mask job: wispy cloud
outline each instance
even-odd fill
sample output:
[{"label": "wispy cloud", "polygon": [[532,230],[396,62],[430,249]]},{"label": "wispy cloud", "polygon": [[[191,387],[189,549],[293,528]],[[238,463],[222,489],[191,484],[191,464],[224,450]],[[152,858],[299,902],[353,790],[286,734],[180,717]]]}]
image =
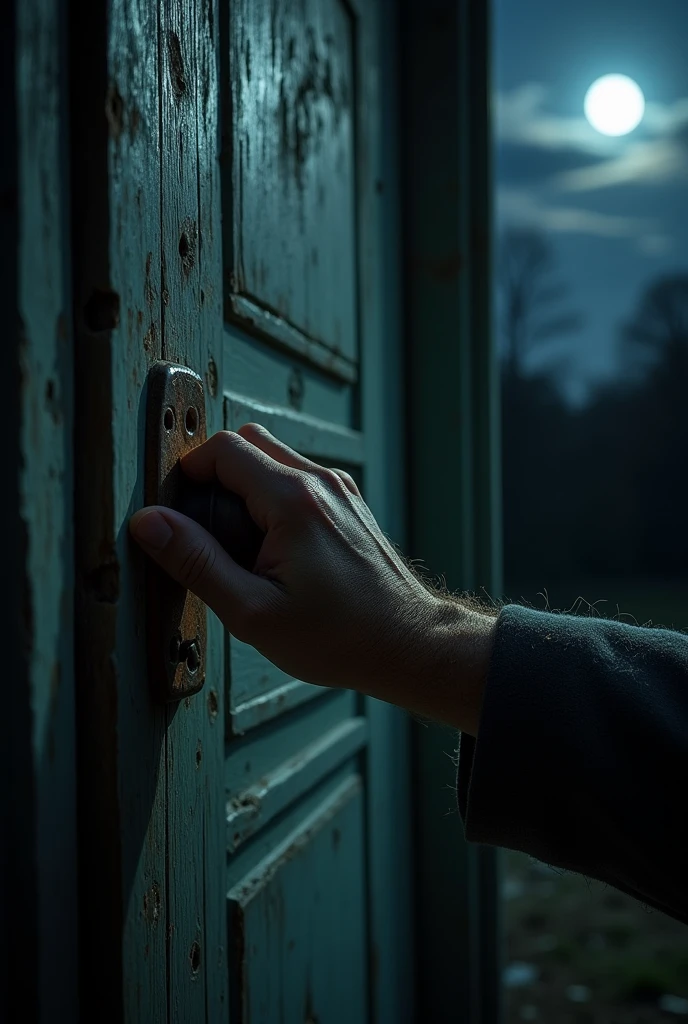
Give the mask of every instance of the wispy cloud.
[{"label": "wispy cloud", "polygon": [[[688,97],[671,104],[648,103],[640,136],[616,138],[605,137],[594,130],[584,117],[562,117],[545,112],[548,89],[540,83],[528,83],[508,93],[495,96],[495,117],[497,138],[500,142],[541,151],[577,151],[581,154],[583,166],[554,175],[549,181],[550,188],[563,193],[588,192],[622,184],[659,184],[688,178]],[[590,157],[597,159],[591,164]]]},{"label": "wispy cloud", "polygon": [[548,204],[543,198],[530,191],[500,187],[497,191],[497,219],[505,223],[535,228],[548,232],[585,235],[611,239],[632,239],[645,255],[661,256],[671,248],[671,240],[659,230],[657,223],[653,219],[630,216],[619,216],[563,205]]}]

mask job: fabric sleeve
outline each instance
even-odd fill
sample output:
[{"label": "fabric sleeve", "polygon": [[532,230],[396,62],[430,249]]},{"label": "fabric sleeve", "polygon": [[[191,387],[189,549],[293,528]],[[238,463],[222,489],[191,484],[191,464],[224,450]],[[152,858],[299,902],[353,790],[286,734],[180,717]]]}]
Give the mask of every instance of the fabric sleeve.
[{"label": "fabric sleeve", "polygon": [[635,626],[615,621],[538,611],[509,604],[501,610],[485,689],[477,740],[464,734],[460,741],[457,796],[467,840],[521,851],[550,864],[601,880],[688,924],[688,636],[675,631]]}]

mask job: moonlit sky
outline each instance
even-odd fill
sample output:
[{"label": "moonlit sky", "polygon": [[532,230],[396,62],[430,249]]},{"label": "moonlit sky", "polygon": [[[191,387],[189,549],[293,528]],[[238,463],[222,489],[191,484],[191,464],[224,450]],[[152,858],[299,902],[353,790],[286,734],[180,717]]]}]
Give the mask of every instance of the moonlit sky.
[{"label": "moonlit sky", "polygon": [[[548,353],[576,353],[566,391],[572,402],[583,401],[592,381],[614,374],[619,323],[630,315],[646,284],[658,275],[688,267],[688,61],[685,56],[688,37],[688,0],[557,0],[494,0],[494,66],[496,158],[496,223],[533,226],[543,229],[555,245],[560,279],[569,286],[568,308],[582,312],[587,321],[579,333],[552,342]],[[617,138],[601,136],[586,122],[583,106],[586,91],[595,80],[609,73],[626,74],[638,83],[648,104],[643,122],[632,134]]]}]

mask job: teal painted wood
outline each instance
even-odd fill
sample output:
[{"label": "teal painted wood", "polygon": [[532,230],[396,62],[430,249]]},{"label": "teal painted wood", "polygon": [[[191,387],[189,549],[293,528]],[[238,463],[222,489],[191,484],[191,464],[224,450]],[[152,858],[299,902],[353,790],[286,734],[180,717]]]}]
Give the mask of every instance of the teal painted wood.
[{"label": "teal painted wood", "polygon": [[[369,143],[361,156],[358,170],[361,194],[358,226],[362,255],[359,268],[359,287],[363,298],[361,321],[361,425],[366,441],[365,498],[385,531],[406,550],[407,528],[405,389],[405,350],[402,320],[401,259],[400,158],[396,135],[396,118],[399,107],[399,80],[396,67],[397,7],[395,0],[385,0],[381,3],[360,3],[360,13],[370,19],[359,46],[359,115],[366,126],[363,136]],[[369,1006],[370,1020],[378,1024],[407,1024],[416,1019],[415,982],[414,877],[412,859],[412,820],[414,812],[411,787],[410,720],[405,713],[374,699],[363,701],[370,730],[365,779],[368,829],[368,889],[371,992]]]},{"label": "teal painted wood", "polygon": [[313,369],[308,363],[296,361],[285,353],[277,351],[269,344],[245,336],[233,325],[229,325],[224,332],[225,359],[232,364],[232,388],[238,394],[251,396],[255,400],[270,406],[284,406],[297,412],[302,412],[322,421],[327,420],[337,423],[352,422],[353,390],[347,383]]},{"label": "teal painted wood", "polygon": [[5,5],[0,50],[3,103],[0,163],[0,220],[3,242],[0,290],[4,327],[9,333],[4,364],[6,524],[8,666],[2,749],[4,776],[2,838],[2,908],[4,995],[21,993],[22,1019],[32,1022],[77,1018],[78,1006],[77,977],[76,804],[73,645],[73,559],[71,435],[73,410],[71,323],[69,292],[66,153],[63,145],[67,122],[64,8],[55,0],[31,0]]},{"label": "teal painted wood", "polygon": [[[222,772],[224,758],[222,629],[209,622],[206,690],[173,710],[152,705],[147,681],[144,588],[145,560],[128,538],[127,518],[142,502],[146,371],[150,362],[163,356],[190,365],[205,378],[208,431],[222,427],[222,351],[220,203],[218,169],[217,7],[212,3],[152,7],[130,0],[112,3],[108,21],[91,4],[75,9],[75,22],[88,27],[89,50],[75,59],[73,88],[76,303],[80,313],[79,370],[83,392],[77,444],[80,599],[80,736],[84,785],[82,800],[84,935],[93,936],[100,920],[99,943],[84,941],[84,1006],[101,1019],[105,1002],[114,1021],[223,1021],[227,1019],[226,919],[224,910],[225,830]],[[100,124],[105,96],[108,135],[93,128]],[[96,797],[104,811],[90,821]],[[91,895],[102,887],[106,896],[94,902]]]},{"label": "teal painted wood", "polygon": [[[328,694],[286,678],[256,654],[230,638],[228,665],[227,827],[233,1021],[279,1019],[279,1000],[285,995],[284,1018],[321,1021],[366,1020],[399,1024],[413,1019],[412,927],[408,719],[388,706],[347,694]],[[401,541],[403,528],[402,336],[399,327],[398,279],[382,274],[385,261],[398,262],[393,226],[397,214],[391,185],[384,229],[381,212],[383,194],[379,62],[388,24],[376,25],[376,3],[347,4],[356,56],[356,213],[352,217],[357,246],[356,304],[346,313],[357,321],[361,386],[351,387],[341,366],[322,355],[325,346],[293,344],[252,309],[253,324],[239,318],[225,330],[226,425],[232,429],[249,420],[261,422],[292,446],[322,462],[362,470],[365,492],[381,521]],[[302,832],[309,815],[322,815],[323,794],[352,785],[352,771],[362,776],[361,878],[345,882],[360,887],[360,906],[351,897],[351,911],[361,915],[342,921],[345,960],[336,953],[337,935],[321,915],[313,870],[294,873],[272,850]],[[311,22],[329,19],[335,4],[295,6],[277,3],[254,46],[266,6],[258,4],[250,19],[242,20],[243,4],[234,5],[223,25],[223,53],[235,54],[235,62],[225,61],[223,95],[233,99],[225,108],[223,153],[226,266],[231,273],[237,242],[231,231],[241,216],[236,147],[244,140],[242,121],[234,125],[236,75],[247,85],[246,56],[250,52],[252,88],[271,78],[272,32],[279,63],[290,24],[308,41]],[[252,172],[262,171],[256,189],[266,209],[279,200],[279,212],[270,220],[271,246],[266,249],[269,273],[287,274],[279,243],[286,225],[290,247],[314,246],[329,266],[331,248],[346,247],[348,232],[333,232],[308,217],[295,227],[282,201],[299,179],[292,165],[274,181],[270,160],[259,164],[251,147]],[[328,988],[334,993],[354,967],[349,964],[352,948],[362,955],[361,978],[335,1004],[326,991],[306,1001],[308,973],[315,983],[321,971],[320,950],[339,966]],[[257,924],[261,908],[279,936],[280,904],[299,907],[299,917],[310,924],[293,953]],[[308,827],[302,847],[304,863],[326,863],[315,835]],[[236,318],[238,281],[233,275],[226,280],[226,316]],[[294,68],[283,81],[288,111],[303,101],[291,94],[300,80]],[[309,162],[309,180],[316,180],[329,158],[318,150]],[[324,176],[327,204],[340,186],[338,177]],[[256,874],[257,903],[244,901],[245,886]],[[311,271],[298,281],[294,303],[315,278]],[[357,841],[345,816],[341,844]],[[255,134],[266,131],[262,122],[250,127]],[[311,103],[318,105],[318,74]],[[238,329],[237,322],[256,335],[252,339]],[[333,52],[331,66],[336,67],[341,55]],[[397,88],[389,75],[388,96]],[[318,699],[300,700],[311,691]],[[294,61],[304,54],[294,46]],[[339,887],[339,875],[328,884]]]},{"label": "teal painted wood", "polygon": [[[208,3],[162,0],[160,7],[162,73],[161,122],[162,183],[163,351],[165,358],[188,365],[206,378],[206,412],[209,435],[222,428],[222,399],[219,384],[222,378],[220,193],[217,173],[218,111],[216,6]],[[169,923],[168,958],[169,1020],[187,1023],[225,1021],[228,1015],[226,920],[223,906],[225,845],[223,782],[224,741],[222,712],[223,634],[215,617],[208,613],[207,672],[205,691],[168,709],[166,742]]]},{"label": "teal painted wood", "polygon": [[74,289],[77,336],[76,470],[78,711],[80,800],[81,988],[83,1018],[161,1024],[168,1021],[166,932],[168,927],[166,876],[165,711],[151,703],[147,675],[143,558],[128,536],[127,519],[142,504],[146,374],[151,361],[160,358],[161,324],[158,13],[142,0],[113,0],[109,7],[78,0],[72,7],[72,125]]},{"label": "teal painted wood", "polygon": [[[497,384],[490,326],[489,183],[487,106],[488,84],[488,30],[484,5],[436,0],[421,11],[409,3],[404,6],[405,73],[414,84],[403,100],[409,115],[407,142],[410,367],[411,383],[413,556],[423,558],[432,572],[444,574],[451,589],[500,591]],[[455,771],[448,756],[456,747],[455,733],[436,728],[417,731],[417,767],[420,801],[418,859],[420,878],[433,878],[419,893],[418,920],[422,943],[419,999],[429,1019],[499,1020],[497,859],[494,854],[464,843],[453,790]],[[444,981],[453,976],[451,989]]]},{"label": "teal painted wood", "polygon": [[355,24],[343,0],[305,0],[299,5],[258,0],[234,0],[228,48],[229,89],[226,94],[231,127],[232,216],[227,239],[227,315],[249,324],[285,347],[295,349],[351,379],[357,354],[355,218],[354,81]]},{"label": "teal painted wood", "polygon": [[356,715],[354,694],[330,694],[318,705],[289,716],[266,733],[262,743],[249,742],[242,745],[228,764],[226,773],[227,795],[227,850],[233,854],[271,820],[294,804],[323,778],[351,759],[367,743],[369,732],[367,719]]},{"label": "teal painted wood", "polygon": [[[329,792],[310,813],[301,814],[295,827],[273,845],[268,855],[261,860],[229,890],[230,926],[234,935],[240,938],[242,948],[235,964],[236,1019],[254,1024],[272,1024],[277,1021],[318,1021],[339,1024],[367,1019],[364,807],[361,779],[352,774]],[[304,904],[303,893],[308,892],[313,897]]]}]

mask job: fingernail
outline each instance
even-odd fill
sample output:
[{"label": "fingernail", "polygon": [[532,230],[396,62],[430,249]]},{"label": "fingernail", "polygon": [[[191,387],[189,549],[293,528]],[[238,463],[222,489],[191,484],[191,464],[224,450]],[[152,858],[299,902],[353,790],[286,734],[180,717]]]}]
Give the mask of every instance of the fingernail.
[{"label": "fingernail", "polygon": [[171,538],[173,531],[165,519],[155,510],[141,514],[137,513],[132,517],[131,526],[135,539],[149,548],[157,550],[164,548]]}]

